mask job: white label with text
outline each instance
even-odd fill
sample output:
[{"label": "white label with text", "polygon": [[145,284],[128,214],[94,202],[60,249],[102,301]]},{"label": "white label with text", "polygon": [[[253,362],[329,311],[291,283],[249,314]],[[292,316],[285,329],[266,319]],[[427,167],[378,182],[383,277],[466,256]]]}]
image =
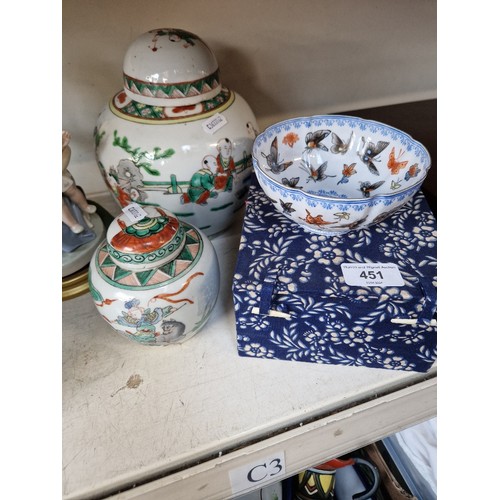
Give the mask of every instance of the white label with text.
[{"label": "white label with text", "polygon": [[354,264],[342,263],[341,267],[344,278],[348,285],[359,286],[404,286],[404,281],[397,265],[392,263],[368,263]]},{"label": "white label with text", "polygon": [[285,475],[285,462],[284,451],[280,451],[270,456],[255,461],[240,467],[230,470],[229,475],[233,495],[258,487],[275,482]]},{"label": "white label with text", "polygon": [[130,222],[134,223],[138,222],[149,215],[142,207],[136,203],[131,203],[126,206],[122,208],[123,213],[126,215]]},{"label": "white label with text", "polygon": [[227,120],[221,113],[216,113],[207,120],[202,123],[203,129],[208,133],[213,134],[227,124]]}]

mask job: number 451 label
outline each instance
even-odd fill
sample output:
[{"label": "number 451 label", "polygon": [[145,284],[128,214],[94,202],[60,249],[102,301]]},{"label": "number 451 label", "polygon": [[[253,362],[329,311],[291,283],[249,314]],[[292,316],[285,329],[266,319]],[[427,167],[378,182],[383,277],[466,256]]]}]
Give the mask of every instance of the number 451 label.
[{"label": "number 451 label", "polygon": [[404,281],[396,264],[390,263],[370,263],[354,264],[342,263],[341,267],[344,278],[348,285],[361,286],[404,286]]}]

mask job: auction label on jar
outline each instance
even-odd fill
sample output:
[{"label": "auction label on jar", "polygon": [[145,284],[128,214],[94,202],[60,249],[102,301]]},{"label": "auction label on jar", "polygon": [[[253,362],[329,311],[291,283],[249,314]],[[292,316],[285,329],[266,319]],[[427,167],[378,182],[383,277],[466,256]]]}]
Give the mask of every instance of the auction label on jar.
[{"label": "auction label on jar", "polygon": [[213,134],[227,124],[227,120],[221,113],[216,113],[207,120],[202,123],[203,128],[207,133]]},{"label": "auction label on jar", "polygon": [[148,215],[146,211],[138,204],[133,202],[122,208],[123,213],[126,215],[130,222],[134,223],[138,222],[144,218]]},{"label": "auction label on jar", "polygon": [[404,286],[404,281],[397,265],[393,263],[342,263],[341,267],[344,278],[348,285],[361,286]]},{"label": "auction label on jar", "polygon": [[260,459],[229,471],[229,476],[233,495],[252,489],[271,483],[275,482],[285,475],[285,460],[284,451],[279,451],[270,456]]}]

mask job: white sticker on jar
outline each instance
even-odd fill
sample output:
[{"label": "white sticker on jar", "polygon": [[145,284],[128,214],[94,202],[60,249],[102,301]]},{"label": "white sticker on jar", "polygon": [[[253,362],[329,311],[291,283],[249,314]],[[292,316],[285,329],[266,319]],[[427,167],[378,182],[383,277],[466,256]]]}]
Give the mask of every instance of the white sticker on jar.
[{"label": "white sticker on jar", "polygon": [[207,120],[202,123],[203,128],[208,134],[213,134],[227,124],[227,120],[221,113],[216,113]]},{"label": "white sticker on jar", "polygon": [[348,285],[357,286],[379,286],[383,287],[388,286],[404,286],[404,281],[397,265],[393,263],[366,263],[356,264],[342,263],[341,267],[344,278]]},{"label": "white sticker on jar", "polygon": [[130,222],[134,223],[138,222],[147,216],[147,212],[138,204],[133,202],[126,206],[122,210],[125,215],[126,215]]}]

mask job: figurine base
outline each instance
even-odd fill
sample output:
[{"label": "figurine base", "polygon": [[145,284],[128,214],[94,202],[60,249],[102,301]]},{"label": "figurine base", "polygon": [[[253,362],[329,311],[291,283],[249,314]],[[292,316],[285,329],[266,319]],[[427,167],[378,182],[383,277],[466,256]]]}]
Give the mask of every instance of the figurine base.
[{"label": "figurine base", "polygon": [[96,213],[91,215],[91,220],[94,225],[92,231],[97,235],[94,239],[82,245],[70,252],[62,252],[62,276],[63,278],[77,272],[89,264],[91,258],[96,249],[103,240],[105,236],[105,228],[100,216]]}]

